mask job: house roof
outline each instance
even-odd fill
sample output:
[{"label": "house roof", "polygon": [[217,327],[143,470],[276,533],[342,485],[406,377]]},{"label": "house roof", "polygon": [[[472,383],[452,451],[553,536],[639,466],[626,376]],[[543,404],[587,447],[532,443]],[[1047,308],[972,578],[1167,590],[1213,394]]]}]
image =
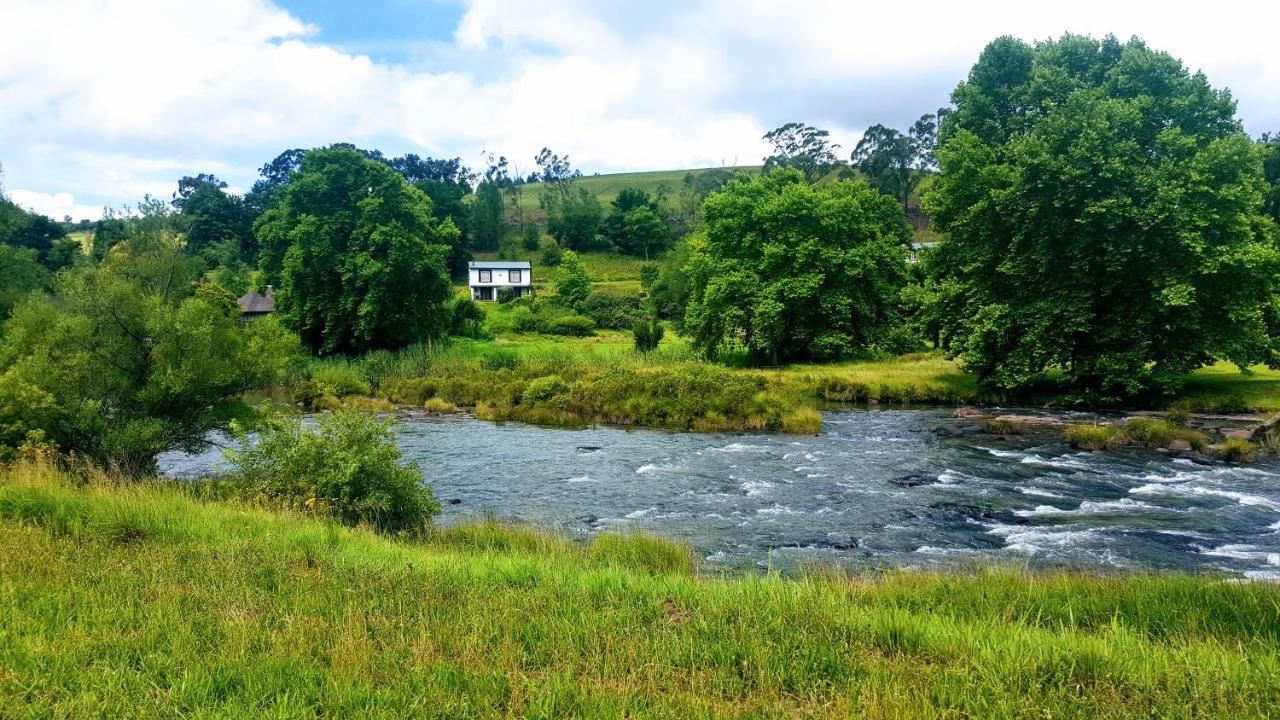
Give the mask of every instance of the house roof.
[{"label": "house roof", "polygon": [[267,286],[265,295],[259,293],[255,290],[250,291],[238,299],[238,303],[242,309],[242,313],[247,314],[251,314],[270,313],[274,311],[274,299],[272,286]]},{"label": "house roof", "polygon": [[473,261],[469,263],[469,269],[531,269],[531,263],[527,261]]}]

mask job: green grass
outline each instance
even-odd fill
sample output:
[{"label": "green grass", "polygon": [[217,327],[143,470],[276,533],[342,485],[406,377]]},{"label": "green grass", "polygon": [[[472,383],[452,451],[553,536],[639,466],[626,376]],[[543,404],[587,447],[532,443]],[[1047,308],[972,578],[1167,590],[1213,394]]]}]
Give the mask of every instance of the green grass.
[{"label": "green grass", "polygon": [[[607,251],[585,251],[577,254],[595,287],[624,289],[639,293],[640,268],[646,264],[643,258]],[[531,261],[533,282],[537,290],[552,290],[564,275],[561,266],[547,266],[541,262],[541,252],[517,251],[511,259]],[[499,259],[496,252],[474,254],[474,259],[490,261]]]},{"label": "green grass", "polygon": [[[673,199],[683,186],[685,176],[690,173],[697,175],[712,170],[708,168],[700,168],[594,175],[584,176],[576,180],[578,187],[583,188],[594,195],[605,209],[623,188],[638,188],[655,197],[659,194],[659,186],[665,186]],[[544,221],[546,215],[538,203],[544,188],[543,183],[531,183],[524,186],[521,201],[526,220]],[[725,168],[731,171],[758,173],[761,168],[757,165]]]},{"label": "green grass", "polygon": [[1280,370],[1272,370],[1262,366],[1251,368],[1252,374],[1244,374],[1232,363],[1220,362],[1196,371],[1189,377],[1181,396],[1199,410],[1213,410],[1275,412],[1280,411]]},{"label": "green grass", "polygon": [[606,536],[586,545],[532,530],[489,523],[435,532],[423,541],[407,542],[250,506],[205,501],[162,483],[120,487],[101,480],[77,487],[57,473],[28,466],[0,472],[0,696],[0,717],[363,717],[701,717],[971,717],[975,718],[1268,717],[1280,701],[1280,592],[1274,585],[1166,575],[1100,576],[993,569],[962,575],[898,572],[858,575],[816,571],[790,579],[774,576],[700,577],[690,569],[687,550],[652,538]]}]

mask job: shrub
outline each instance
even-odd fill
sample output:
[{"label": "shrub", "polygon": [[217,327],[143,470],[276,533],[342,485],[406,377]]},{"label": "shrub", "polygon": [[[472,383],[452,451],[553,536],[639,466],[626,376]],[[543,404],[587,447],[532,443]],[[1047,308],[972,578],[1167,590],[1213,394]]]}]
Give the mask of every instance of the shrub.
[{"label": "shrub", "polygon": [[380,388],[380,393],[393,402],[401,404],[418,405],[437,394],[437,381],[433,378],[420,377],[418,378],[400,378],[388,382]]},{"label": "shrub", "polygon": [[332,395],[338,397],[343,397],[349,395],[368,395],[371,391],[371,386],[364,378],[359,368],[344,362],[334,361],[318,364],[311,372],[311,379],[316,385],[317,395]]},{"label": "shrub", "polygon": [[1175,440],[1186,440],[1196,451],[1203,451],[1209,442],[1206,434],[1187,428],[1181,427],[1170,422],[1156,419],[1141,417],[1137,417],[1129,420],[1125,428],[1126,437],[1132,442],[1151,447],[1166,447]]},{"label": "shrub", "polygon": [[514,370],[519,367],[520,361],[519,357],[514,351],[501,349],[495,349],[488,352],[481,357],[480,364],[482,369],[491,371],[510,370]]},{"label": "shrub", "polygon": [[815,409],[806,407],[793,410],[783,415],[780,428],[782,432],[796,434],[817,435],[821,429],[821,416]]},{"label": "shrub", "polygon": [[297,418],[273,416],[262,424],[258,441],[254,444],[245,428],[235,428],[242,450],[226,453],[236,470],[232,481],[248,494],[264,497],[302,511],[328,516],[348,526],[367,524],[383,532],[423,531],[440,509],[431,489],[422,485],[420,473],[414,466],[401,464],[401,455],[394,443],[392,420],[381,420],[365,413],[343,410],[318,419],[318,428],[308,428]]},{"label": "shrub", "polygon": [[983,425],[983,432],[994,435],[1014,435],[1023,432],[1023,426],[1019,423],[1007,419],[993,418],[985,421]]},{"label": "shrub", "polygon": [[590,318],[578,315],[561,315],[553,317],[546,322],[545,331],[550,334],[566,336],[583,337],[593,335],[596,323]]},{"label": "shrub", "polygon": [[661,271],[656,264],[647,263],[640,268],[639,275],[639,279],[642,287],[646,289],[651,288],[658,279]]},{"label": "shrub", "polygon": [[498,304],[506,304],[511,302],[518,296],[515,288],[509,287],[502,287],[497,290],[496,297]]},{"label": "shrub", "polygon": [[1242,438],[1229,438],[1217,447],[1217,451],[1224,459],[1233,462],[1249,462],[1255,458],[1257,451],[1257,446],[1249,440]]},{"label": "shrub", "polygon": [[1189,421],[1192,410],[1191,404],[1186,401],[1179,401],[1170,405],[1167,411],[1166,416],[1167,420],[1172,423],[1178,425],[1184,425]]},{"label": "shrub", "polygon": [[634,347],[641,353],[647,353],[657,348],[663,338],[665,330],[658,318],[654,317],[647,320],[640,320],[635,323],[633,330]]},{"label": "shrub", "polygon": [[556,286],[556,293],[567,306],[575,307],[586,300],[591,291],[591,279],[574,251],[566,251],[563,255],[561,264],[564,270],[562,278]]},{"label": "shrub", "polygon": [[553,240],[549,240],[543,248],[541,255],[541,263],[546,266],[551,267],[556,267],[560,265],[563,259],[563,251],[559,244]]},{"label": "shrub", "polygon": [[540,231],[538,225],[532,222],[527,222],[524,226],[522,234],[521,245],[524,250],[532,252],[538,250],[541,237]]},{"label": "shrub", "polygon": [[569,387],[559,375],[549,375],[532,380],[521,395],[521,402],[525,404],[534,404],[548,401],[560,395],[568,393]]},{"label": "shrub", "polygon": [[452,413],[456,411],[456,407],[451,403],[439,397],[433,397],[425,401],[423,406],[425,410],[435,413]]},{"label": "shrub", "polygon": [[628,329],[641,319],[641,307],[640,298],[634,295],[622,295],[601,291],[592,291],[581,304],[581,312],[595,322],[598,327],[614,329]]},{"label": "shrub", "polygon": [[485,319],[485,312],[471,297],[459,297],[452,303],[449,335],[474,338],[482,338],[485,334],[482,327]]},{"label": "shrub", "polygon": [[1069,426],[1065,432],[1065,439],[1074,447],[1081,449],[1093,451],[1114,449],[1123,445],[1126,439],[1124,430],[1116,427],[1092,424],[1077,424]]}]

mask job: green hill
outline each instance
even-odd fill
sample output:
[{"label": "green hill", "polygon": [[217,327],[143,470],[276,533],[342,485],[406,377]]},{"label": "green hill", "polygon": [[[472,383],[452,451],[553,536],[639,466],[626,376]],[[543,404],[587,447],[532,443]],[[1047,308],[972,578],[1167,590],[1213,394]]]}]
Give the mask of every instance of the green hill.
[{"label": "green hill", "polygon": [[[658,195],[660,188],[665,186],[671,194],[677,193],[683,185],[686,175],[692,174],[697,175],[718,170],[720,168],[696,168],[625,173],[585,175],[575,181],[578,185],[595,195],[602,205],[608,205],[623,188],[638,188],[654,196]],[[526,212],[526,218],[540,222],[546,217],[539,204],[539,199],[543,193],[546,184],[538,182],[524,184],[520,207]],[[758,173],[761,166],[738,166],[722,168],[732,172]]]}]

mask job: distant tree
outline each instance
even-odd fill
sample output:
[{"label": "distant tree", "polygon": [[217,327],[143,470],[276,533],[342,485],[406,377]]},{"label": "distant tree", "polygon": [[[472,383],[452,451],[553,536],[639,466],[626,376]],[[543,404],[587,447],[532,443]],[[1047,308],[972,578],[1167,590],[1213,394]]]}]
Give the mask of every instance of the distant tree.
[{"label": "distant tree", "polygon": [[755,360],[774,364],[796,360],[844,358],[874,348],[895,324],[900,290],[907,281],[906,248],[911,233],[896,203],[859,180],[810,185],[797,169],[779,169],[763,176],[740,176],[706,199],[703,230],[693,235],[687,269],[691,294],[683,325],[698,350],[712,357],[729,346],[743,346]]},{"label": "distant tree", "polygon": [[665,334],[664,327],[655,315],[651,315],[636,322],[633,328],[633,339],[636,350],[642,353],[650,352],[658,347]]},{"label": "distant tree", "polygon": [[636,255],[642,254],[647,262],[651,254],[665,249],[670,236],[669,229],[657,202],[651,199],[646,191],[635,188],[623,188],[612,202],[610,214],[603,221],[603,233],[621,253]]},{"label": "distant tree", "polygon": [[293,173],[297,171],[306,150],[295,148],[283,152],[271,161],[263,165],[259,171],[259,180],[255,181],[250,191],[246,196],[246,202],[255,217],[273,205],[278,190],[289,182]]},{"label": "distant tree", "polygon": [[577,193],[561,199],[555,205],[547,221],[547,231],[561,246],[571,250],[587,250],[597,246],[599,233],[602,221],[602,210],[596,197],[585,188],[578,188]]},{"label": "distant tree", "polygon": [[910,197],[928,173],[936,169],[935,147],[936,143],[937,118],[946,114],[944,109],[937,114],[926,114],[916,121],[907,134],[878,124],[867,129],[851,155],[851,162],[867,179],[871,186],[900,200],[904,213],[907,212]]},{"label": "distant tree", "polygon": [[58,447],[138,475],[153,472],[155,455],[174,447],[193,451],[207,446],[210,431],[227,429],[231,419],[251,412],[243,399],[246,391],[280,382],[287,357],[294,353],[298,342],[269,317],[244,326],[234,297],[217,286],[192,284],[197,268],[172,235],[135,232],[100,264],[74,268],[56,277],[56,299],[37,299],[20,305],[8,322],[0,347],[0,394],[22,398],[23,413],[0,424],[0,445],[11,447],[30,431],[37,431]]},{"label": "distant tree", "polygon": [[118,215],[114,209],[105,207],[103,217],[97,222],[94,232],[92,246],[92,254],[95,259],[102,259],[111,248],[127,239],[128,235],[128,229],[124,219]]},{"label": "distant tree", "polygon": [[246,260],[239,243],[235,238],[206,244],[203,253],[207,269],[205,277],[238,297],[247,292],[252,285],[254,269]]},{"label": "distant tree", "polygon": [[214,243],[233,239],[245,259],[254,257],[256,249],[252,228],[254,218],[243,198],[226,192],[227,184],[212,175],[202,174],[195,177],[183,177],[171,203],[180,211],[178,222],[185,235],[187,252],[193,255],[203,256],[205,250]]},{"label": "distant tree", "polygon": [[567,306],[576,307],[586,300],[591,290],[591,279],[575,252],[571,250],[565,250],[561,257],[562,278],[556,286],[557,295]]},{"label": "distant tree", "polygon": [[260,217],[254,229],[260,240],[266,280],[276,286],[276,313],[299,332],[304,342],[319,353],[357,353],[372,349],[395,349],[416,341],[440,336],[447,331],[450,316],[445,306],[452,293],[445,262],[458,232],[449,219],[439,223],[433,216],[429,198],[388,167],[344,146],[309,151],[274,207]]},{"label": "distant tree", "polygon": [[952,98],[955,108],[940,130],[941,175],[924,204],[945,238],[929,261],[935,272],[940,340],[984,382],[1005,389],[1024,389],[1050,371],[1060,372],[1072,389],[1091,402],[1120,401],[1175,386],[1187,372],[1219,358],[1245,367],[1262,362],[1279,364],[1275,331],[1278,255],[1261,215],[1263,184],[1258,155],[1235,116],[1235,102],[1170,56],[1150,49],[1140,41],[1068,36],[1031,45],[1007,36],[990,43]]},{"label": "distant tree", "polygon": [[802,172],[806,182],[814,183],[824,177],[841,164],[835,152],[841,146],[828,142],[828,132],[806,124],[791,122],[783,125],[765,134],[762,138],[773,146],[773,154],[764,159],[764,173],[780,167],[794,168]]},{"label": "distant tree", "polygon": [[535,162],[538,167],[537,180],[544,183],[549,193],[554,197],[558,196],[562,200],[568,200],[573,194],[573,184],[575,180],[581,177],[581,172],[571,166],[570,159],[568,155],[562,157],[553,153],[549,149],[544,147],[535,158]]},{"label": "distant tree", "polygon": [[522,249],[529,252],[533,252],[538,250],[540,246],[541,238],[540,230],[537,224],[531,222],[524,226],[521,242]]},{"label": "distant tree", "polygon": [[6,245],[35,251],[39,263],[51,271],[55,271],[70,263],[64,242],[67,233],[63,225],[48,217],[38,213],[27,211],[0,194],[0,245]]},{"label": "distant tree", "polygon": [[455,277],[465,276],[471,256],[471,230],[470,206],[465,200],[472,190],[475,174],[461,162],[460,158],[447,159],[421,158],[414,153],[389,160],[385,163],[425,193],[431,199],[433,215],[441,222],[449,218],[460,231],[458,238],[451,247],[448,262],[449,273]]}]

